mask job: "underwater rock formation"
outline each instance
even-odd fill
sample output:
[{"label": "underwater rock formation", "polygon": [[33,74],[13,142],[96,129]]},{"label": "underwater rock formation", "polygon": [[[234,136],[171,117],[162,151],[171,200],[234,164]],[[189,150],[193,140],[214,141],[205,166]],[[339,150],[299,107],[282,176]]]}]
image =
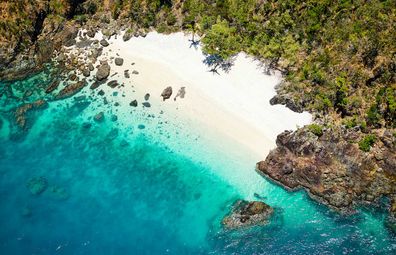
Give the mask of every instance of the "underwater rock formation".
[{"label": "underwater rock formation", "polygon": [[229,215],[228,215],[223,219],[222,223],[226,228],[233,229],[242,227],[246,227],[256,225],[261,225],[266,224],[273,213],[274,209],[268,205],[263,202],[259,201],[253,201],[251,202],[243,200],[237,200],[234,204],[231,211]]}]

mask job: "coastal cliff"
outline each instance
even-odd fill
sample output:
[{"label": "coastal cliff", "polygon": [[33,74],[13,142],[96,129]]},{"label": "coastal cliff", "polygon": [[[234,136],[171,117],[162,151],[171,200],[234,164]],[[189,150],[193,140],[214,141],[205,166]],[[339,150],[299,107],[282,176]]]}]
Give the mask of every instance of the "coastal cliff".
[{"label": "coastal cliff", "polygon": [[390,214],[396,216],[396,133],[392,133],[388,130],[377,130],[372,143],[367,150],[364,143],[367,139],[366,135],[358,130],[335,127],[324,128],[319,131],[308,126],[293,132],[287,130],[277,137],[277,148],[270,152],[265,161],[257,163],[257,172],[277,182],[291,190],[304,188],[312,198],[339,211],[350,212],[358,205],[370,203],[375,204],[380,204],[380,199],[387,197],[390,199]]}]

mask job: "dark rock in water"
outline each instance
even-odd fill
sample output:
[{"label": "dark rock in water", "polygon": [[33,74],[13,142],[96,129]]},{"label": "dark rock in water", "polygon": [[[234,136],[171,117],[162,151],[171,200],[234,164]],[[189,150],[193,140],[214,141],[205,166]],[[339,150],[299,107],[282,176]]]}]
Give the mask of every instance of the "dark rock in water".
[{"label": "dark rock in water", "polygon": [[68,79],[72,81],[76,81],[78,78],[76,74],[74,73],[73,73],[69,75]]},{"label": "dark rock in water", "polygon": [[32,210],[28,207],[24,207],[21,212],[21,216],[28,218],[32,216]]},{"label": "dark rock in water", "polygon": [[58,95],[54,98],[58,100],[60,99],[64,99],[70,97],[74,95],[83,89],[87,84],[86,80],[85,79],[76,83],[70,84],[63,88],[58,94]]},{"label": "dark rock in water", "polygon": [[57,80],[53,82],[47,87],[45,92],[47,93],[47,94],[52,92],[57,89],[60,83],[61,82]]},{"label": "dark rock in water", "polygon": [[15,121],[15,122],[20,129],[25,132],[29,129],[32,124],[32,118],[30,117],[30,113],[34,112],[35,110],[39,110],[44,109],[48,107],[48,103],[46,101],[42,100],[37,100],[36,102],[24,104],[15,109],[14,113]]},{"label": "dark rock in water", "polygon": [[103,122],[104,118],[104,112],[101,112],[99,113],[94,116],[94,120],[97,122]]},{"label": "dark rock in water", "polygon": [[107,85],[112,88],[116,88],[119,84],[118,84],[117,80],[113,80],[109,82],[108,81]]},{"label": "dark rock in water", "polygon": [[137,107],[138,104],[137,100],[132,100],[134,101],[131,101],[129,105],[133,107]]},{"label": "dark rock in water", "polygon": [[114,122],[118,120],[118,119],[117,115],[112,115],[111,117],[111,121],[113,121]]},{"label": "dark rock in water", "polygon": [[109,44],[107,40],[103,39],[100,41],[100,44],[104,47],[110,46],[109,45]]},{"label": "dark rock in water", "polygon": [[122,58],[115,58],[115,64],[118,66],[122,66],[124,61]]},{"label": "dark rock in water", "polygon": [[179,97],[183,99],[184,98],[186,93],[185,88],[186,87],[181,87],[178,92],[174,99],[175,102],[178,96]]},{"label": "dark rock in water", "polygon": [[101,89],[98,93],[99,96],[104,96],[105,94],[106,93],[102,90]]},{"label": "dark rock in water", "polygon": [[274,212],[273,208],[263,202],[259,201],[255,201],[251,202],[243,200],[237,200],[234,204],[232,209],[229,215],[228,215],[223,219],[222,223],[226,228],[233,229],[242,227],[246,227],[256,225],[261,225],[266,224],[273,213]]},{"label": "dark rock in water", "polygon": [[143,106],[148,108],[152,106],[151,105],[149,102],[143,102],[142,104]]},{"label": "dark rock in water", "polygon": [[[367,136],[359,130],[347,129],[340,127],[323,128],[319,133],[309,125],[294,132],[286,131],[277,136],[276,140],[277,148],[271,151],[265,160],[257,163],[257,172],[279,183],[292,190],[303,188],[309,193],[310,197],[338,211],[349,213],[353,211],[357,204],[368,203],[377,203],[381,197],[389,197],[391,201],[391,214],[396,215],[396,137],[382,130],[377,130],[375,134],[377,138],[375,143],[369,152],[362,151],[357,143]],[[383,142],[389,139],[394,142]]]},{"label": "dark rock in water", "polygon": [[138,129],[142,129],[140,130],[145,129],[145,125],[141,124],[139,124],[138,127]]},{"label": "dark rock in water", "polygon": [[129,70],[125,70],[124,73],[124,77],[126,78],[130,78]]},{"label": "dark rock in water", "polygon": [[34,177],[29,180],[27,184],[27,188],[29,189],[30,193],[34,195],[38,195],[45,191],[47,189],[48,185],[46,178],[42,177]]},{"label": "dark rock in water", "polygon": [[139,72],[135,70],[133,70],[132,74],[137,75],[139,74]]},{"label": "dark rock in water", "polygon": [[165,88],[161,94],[161,97],[163,97],[163,101],[165,101],[165,100],[170,98],[172,94],[172,87],[170,86],[166,88]]},{"label": "dark rock in water", "polygon": [[83,123],[82,127],[84,128],[82,129],[87,129],[91,128],[92,124],[87,122],[85,122],[86,123]]},{"label": "dark rock in water", "polygon": [[147,94],[145,94],[144,98],[147,102],[149,100],[150,96],[150,95],[148,92]]},{"label": "dark rock in water", "polygon": [[32,90],[28,90],[24,93],[23,97],[26,98],[27,98],[33,95],[33,91]]},{"label": "dark rock in water", "polygon": [[45,194],[49,196],[51,198],[57,200],[67,200],[69,197],[69,195],[64,188],[56,186],[52,186],[50,187],[49,187]]},{"label": "dark rock in water", "polygon": [[91,84],[90,89],[94,90],[94,89],[98,88],[98,87],[106,82],[106,80],[102,80],[104,81],[96,81]]},{"label": "dark rock in water", "polygon": [[110,74],[110,66],[107,62],[103,62],[98,68],[96,75],[96,79],[99,81],[101,81],[107,78]]}]

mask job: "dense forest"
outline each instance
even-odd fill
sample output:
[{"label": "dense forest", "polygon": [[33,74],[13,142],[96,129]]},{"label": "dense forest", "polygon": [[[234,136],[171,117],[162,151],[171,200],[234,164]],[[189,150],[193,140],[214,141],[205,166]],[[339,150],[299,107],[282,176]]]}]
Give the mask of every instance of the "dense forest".
[{"label": "dense forest", "polygon": [[40,24],[44,18],[57,19],[73,19],[83,24],[90,16],[103,11],[109,11],[113,19],[127,19],[131,28],[155,29],[160,32],[168,32],[186,30],[200,36],[204,51],[215,59],[216,64],[229,61],[239,52],[243,51],[266,63],[269,68],[281,71],[286,76],[281,93],[287,94],[298,105],[327,119],[332,123],[350,128],[358,126],[364,131],[374,128],[396,128],[396,1],[392,0],[310,0],[306,1],[286,0],[149,0],[92,0],[6,1],[0,2],[1,9],[0,16],[0,46],[12,40],[19,42],[17,46],[22,49],[34,41],[41,29]]}]

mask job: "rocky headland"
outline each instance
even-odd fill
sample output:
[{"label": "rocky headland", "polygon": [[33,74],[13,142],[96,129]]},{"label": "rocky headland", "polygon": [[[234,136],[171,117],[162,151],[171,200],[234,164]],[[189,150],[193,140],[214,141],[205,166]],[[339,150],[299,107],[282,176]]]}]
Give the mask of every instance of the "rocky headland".
[{"label": "rocky headland", "polygon": [[381,199],[389,199],[388,208],[392,216],[396,216],[396,133],[385,129],[377,129],[374,135],[369,136],[358,129],[351,129],[335,127],[323,127],[315,123],[295,131],[286,131],[276,137],[277,148],[271,151],[264,161],[257,163],[257,172],[291,190],[305,189],[314,200],[327,205],[338,211],[350,213],[359,205],[375,204],[379,205]]}]

